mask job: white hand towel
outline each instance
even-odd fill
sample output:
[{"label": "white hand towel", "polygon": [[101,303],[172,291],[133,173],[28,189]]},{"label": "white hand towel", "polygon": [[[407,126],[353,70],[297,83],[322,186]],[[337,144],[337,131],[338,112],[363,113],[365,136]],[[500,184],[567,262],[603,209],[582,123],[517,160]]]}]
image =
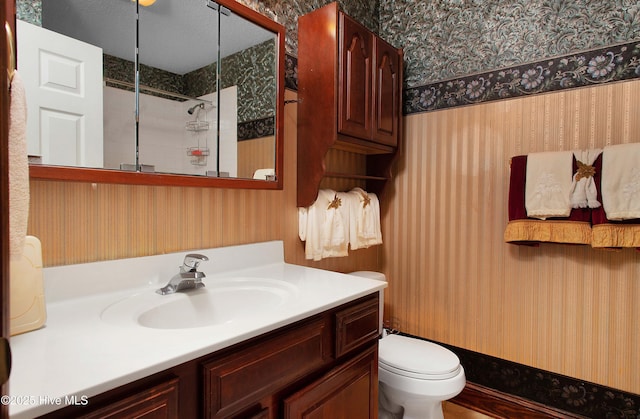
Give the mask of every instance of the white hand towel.
[{"label": "white hand towel", "polygon": [[254,172],[253,177],[253,179],[262,180],[268,180],[270,176],[273,177],[275,176],[275,169],[269,168],[265,169],[258,169]]},{"label": "white hand towel", "polygon": [[14,74],[11,86],[11,99],[9,117],[8,157],[9,161],[9,221],[10,231],[9,238],[10,256],[11,260],[20,260],[23,253],[27,229],[29,206],[29,173],[27,151],[26,128],[27,111],[25,91],[20,75],[16,70]]},{"label": "white hand towel", "polygon": [[299,236],[302,241],[305,241],[305,258],[311,260],[320,260],[322,257],[322,252],[319,219],[317,214],[315,202],[307,208],[299,208]]},{"label": "white hand towel", "polygon": [[603,151],[603,162],[601,187],[603,206],[608,220],[620,220],[640,218],[640,143],[631,143],[605,147]]},{"label": "white hand towel", "polygon": [[379,202],[377,196],[372,193],[368,193],[360,188],[354,188],[349,193],[353,203],[350,218],[350,245],[352,250],[368,247],[382,243],[382,237],[380,225],[380,217]]},{"label": "white hand towel", "polygon": [[327,257],[339,257],[348,255],[349,223],[349,207],[345,202],[342,193],[337,193],[332,190],[324,189],[319,191],[317,199],[309,208],[298,208],[299,234],[300,239],[305,241],[305,259],[318,261]]},{"label": "white hand towel", "polygon": [[381,220],[380,207],[379,200],[376,194],[372,193],[368,193],[370,200],[370,204],[373,210],[372,216],[373,226],[373,230],[374,234],[370,240],[370,245],[377,245],[382,244]]},{"label": "white hand towel", "polygon": [[344,193],[338,193],[334,191],[321,190],[317,199],[324,203],[324,220],[321,231],[322,241],[322,257],[340,257],[348,255],[349,233],[348,227],[349,219],[349,209],[344,199]]},{"label": "white hand towel", "polygon": [[577,150],[573,152],[579,168],[573,176],[570,199],[572,208],[597,208],[601,206],[600,202],[597,199],[597,190],[594,178],[595,170],[593,164],[602,151],[601,149],[592,149],[588,150]]},{"label": "white hand towel", "polygon": [[308,209],[304,207],[298,207],[298,227],[299,237],[301,241],[306,241],[307,231],[308,213]]},{"label": "white hand towel", "polygon": [[572,170],[573,154],[570,150],[565,152],[550,152],[532,153],[528,155],[525,188],[525,206],[528,217],[543,219],[550,217],[568,217],[571,211],[570,196],[573,175]]}]

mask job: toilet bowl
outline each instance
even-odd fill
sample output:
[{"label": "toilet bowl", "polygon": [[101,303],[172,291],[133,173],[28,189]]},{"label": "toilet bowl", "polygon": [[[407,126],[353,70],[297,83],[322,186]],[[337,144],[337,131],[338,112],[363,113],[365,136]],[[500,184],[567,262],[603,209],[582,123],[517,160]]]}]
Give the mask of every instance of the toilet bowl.
[{"label": "toilet bowl", "polygon": [[[379,418],[384,419],[390,418],[421,419],[443,419],[442,402],[456,396],[462,391],[466,383],[464,369],[460,364],[459,358],[451,351],[437,344],[423,340],[395,334],[384,334],[379,343]],[[350,274],[387,282],[385,275],[379,272],[359,271]],[[383,291],[380,291],[381,314],[383,305]]]}]

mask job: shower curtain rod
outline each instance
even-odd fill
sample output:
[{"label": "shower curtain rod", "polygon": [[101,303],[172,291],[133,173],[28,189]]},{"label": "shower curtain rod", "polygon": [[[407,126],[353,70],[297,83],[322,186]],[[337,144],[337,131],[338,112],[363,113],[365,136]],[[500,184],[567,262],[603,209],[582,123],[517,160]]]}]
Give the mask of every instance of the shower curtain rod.
[{"label": "shower curtain rod", "polygon": [[[189,96],[163,90],[143,85],[140,85],[140,91],[144,91],[163,95],[173,97],[179,99],[192,100],[213,105],[212,101]],[[135,84],[111,78],[104,78],[104,82],[122,86],[130,88],[135,90]]]}]

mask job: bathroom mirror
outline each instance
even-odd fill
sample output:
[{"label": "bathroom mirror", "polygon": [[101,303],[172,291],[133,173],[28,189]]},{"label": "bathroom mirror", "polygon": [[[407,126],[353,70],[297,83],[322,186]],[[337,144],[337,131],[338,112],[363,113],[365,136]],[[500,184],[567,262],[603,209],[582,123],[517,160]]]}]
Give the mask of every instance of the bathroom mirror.
[{"label": "bathroom mirror", "polygon": [[186,0],[179,2],[157,0],[147,7],[125,0],[106,2],[88,2],[84,0],[43,0],[43,26],[75,38],[103,48],[103,81],[102,158],[81,168],[68,163],[33,162],[30,167],[31,176],[37,178],[99,182],[164,185],[211,186],[238,188],[277,189],[282,187],[282,135],[284,95],[284,28],[270,19],[232,0]]}]

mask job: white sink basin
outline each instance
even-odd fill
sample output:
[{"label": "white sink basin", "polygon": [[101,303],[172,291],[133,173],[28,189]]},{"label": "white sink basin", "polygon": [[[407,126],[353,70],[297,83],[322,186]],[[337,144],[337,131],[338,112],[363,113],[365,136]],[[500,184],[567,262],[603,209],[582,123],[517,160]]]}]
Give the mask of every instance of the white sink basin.
[{"label": "white sink basin", "polygon": [[161,295],[151,290],[129,296],[110,305],[101,312],[101,320],[111,323],[128,326],[135,325],[156,329],[182,329],[213,326],[227,324],[234,321],[263,315],[276,310],[287,302],[296,292],[297,288],[289,283],[281,280],[245,277],[239,278],[205,280],[206,287],[194,290],[165,295]]}]

